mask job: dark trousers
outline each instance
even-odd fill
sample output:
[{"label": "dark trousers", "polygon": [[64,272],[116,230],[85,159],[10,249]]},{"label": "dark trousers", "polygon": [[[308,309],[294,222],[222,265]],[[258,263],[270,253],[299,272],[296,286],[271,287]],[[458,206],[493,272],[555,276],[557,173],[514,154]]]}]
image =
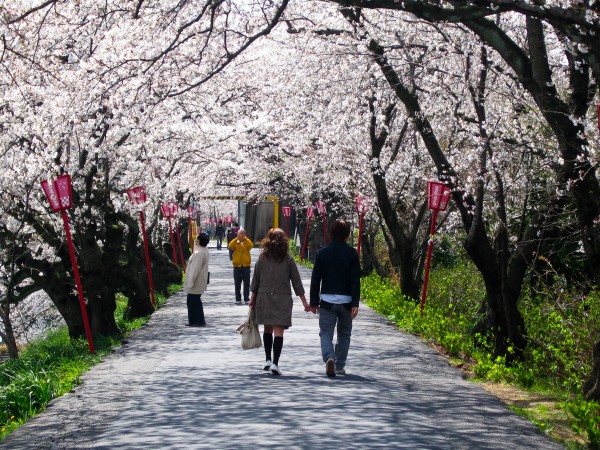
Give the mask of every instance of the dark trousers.
[{"label": "dark trousers", "polygon": [[216,238],[217,248],[219,251],[222,247],[223,236],[217,235]]},{"label": "dark trousers", "polygon": [[250,267],[234,267],[233,270],[234,279],[235,287],[235,302],[241,302],[241,289],[242,281],[244,286],[243,290],[244,292],[244,303],[249,301],[250,274]]},{"label": "dark trousers", "polygon": [[203,326],[206,325],[201,298],[201,294],[187,294],[188,323],[190,325],[199,325]]}]

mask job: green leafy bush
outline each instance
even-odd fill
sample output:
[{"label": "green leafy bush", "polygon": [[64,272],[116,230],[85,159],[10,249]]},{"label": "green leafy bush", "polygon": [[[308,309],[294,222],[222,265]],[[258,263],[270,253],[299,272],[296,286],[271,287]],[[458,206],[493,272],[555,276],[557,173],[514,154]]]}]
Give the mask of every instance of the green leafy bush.
[{"label": "green leafy bush", "polygon": [[481,303],[485,297],[482,284],[473,273],[473,268],[466,265],[456,265],[452,268],[441,268],[431,274],[427,299],[424,308],[424,315],[420,311],[420,302],[404,296],[397,285],[389,280],[380,278],[376,273],[362,279],[362,296],[370,306],[394,322],[404,331],[420,335],[441,345],[452,355],[459,356],[472,355],[475,342],[473,335],[474,325],[478,322]]},{"label": "green leafy bush", "polygon": [[600,450],[600,407],[599,403],[594,401],[587,402],[580,399],[577,401],[571,401],[567,403],[567,409],[574,418],[576,423],[573,427],[574,431],[586,436],[587,436],[589,443],[589,448],[595,450]]},{"label": "green leafy bush", "polygon": [[536,371],[540,378],[546,378],[551,385],[572,392],[580,392],[582,383],[591,371],[591,356],[595,340],[600,334],[600,296],[598,292],[592,292],[584,298],[561,283],[557,283],[550,289],[525,292],[521,301],[520,309],[524,317],[528,336],[528,344],[526,360]]},{"label": "green leafy bush", "polygon": [[372,275],[362,279],[362,296],[368,305],[398,325],[400,329],[441,345],[450,354],[468,363],[476,377],[497,382],[507,382],[527,388],[535,387],[543,391],[551,390],[560,396],[573,398],[567,405],[575,430],[587,436],[591,448],[600,449],[599,410],[597,402],[584,402],[580,395],[582,382],[591,372],[591,356],[595,341],[600,334],[600,293],[594,292],[583,295],[559,279],[545,286],[536,285],[536,290],[524,289],[519,306],[524,319],[528,343],[523,359],[507,365],[507,357],[494,357],[492,336],[474,331],[481,322],[485,304],[485,290],[477,270],[468,263],[456,263],[450,266],[440,265],[431,272],[424,314],[420,315],[420,302],[405,297],[395,282]]}]

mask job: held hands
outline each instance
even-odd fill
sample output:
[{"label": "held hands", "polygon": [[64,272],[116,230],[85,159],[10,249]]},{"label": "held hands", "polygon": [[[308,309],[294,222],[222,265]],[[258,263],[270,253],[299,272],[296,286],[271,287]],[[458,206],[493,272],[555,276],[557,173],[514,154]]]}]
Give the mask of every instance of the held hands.
[{"label": "held hands", "polygon": [[307,301],[305,296],[303,295],[300,296],[300,297],[304,307],[304,311],[307,312],[311,311],[311,308]]}]

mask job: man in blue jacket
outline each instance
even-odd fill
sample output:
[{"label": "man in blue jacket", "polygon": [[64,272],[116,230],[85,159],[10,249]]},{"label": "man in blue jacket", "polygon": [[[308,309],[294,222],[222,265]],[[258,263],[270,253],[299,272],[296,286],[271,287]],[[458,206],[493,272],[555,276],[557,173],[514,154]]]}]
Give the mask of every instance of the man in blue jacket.
[{"label": "man in blue jacket", "polygon": [[[350,235],[350,226],[345,220],[337,220],[330,226],[330,244],[317,252],[311,279],[310,294],[310,308],[313,313],[319,313],[320,337],[322,356],[325,363],[327,376],[332,377],[345,374],[345,365],[350,344],[353,320],[358,314],[360,294],[360,276],[361,272],[359,258],[356,250],[345,243]],[[333,336],[337,326],[337,341],[334,349]]]}]

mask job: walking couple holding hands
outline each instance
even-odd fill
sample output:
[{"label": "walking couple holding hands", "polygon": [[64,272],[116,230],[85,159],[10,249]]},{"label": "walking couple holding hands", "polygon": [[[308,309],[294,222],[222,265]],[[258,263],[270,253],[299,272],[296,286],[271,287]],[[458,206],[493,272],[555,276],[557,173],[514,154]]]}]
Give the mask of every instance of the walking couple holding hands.
[{"label": "walking couple holding hands", "polygon": [[[345,374],[345,366],[351,339],[352,321],[358,315],[360,291],[360,265],[357,251],[346,243],[350,233],[350,226],[345,220],[337,220],[329,227],[330,244],[317,252],[311,279],[309,303],[305,297],[305,293],[296,263],[289,254],[289,243],[285,232],[278,228],[271,229],[261,243],[261,253],[255,266],[250,287],[251,292],[249,306],[256,309],[256,323],[264,325],[263,340],[266,361],[262,369],[269,370],[275,375],[281,375],[279,361],[283,346],[284,330],[291,326],[293,300],[292,291],[301,299],[305,311],[319,314],[319,321],[321,350],[327,376],[332,377]],[[334,346],[333,339],[337,327],[337,341]]]}]

